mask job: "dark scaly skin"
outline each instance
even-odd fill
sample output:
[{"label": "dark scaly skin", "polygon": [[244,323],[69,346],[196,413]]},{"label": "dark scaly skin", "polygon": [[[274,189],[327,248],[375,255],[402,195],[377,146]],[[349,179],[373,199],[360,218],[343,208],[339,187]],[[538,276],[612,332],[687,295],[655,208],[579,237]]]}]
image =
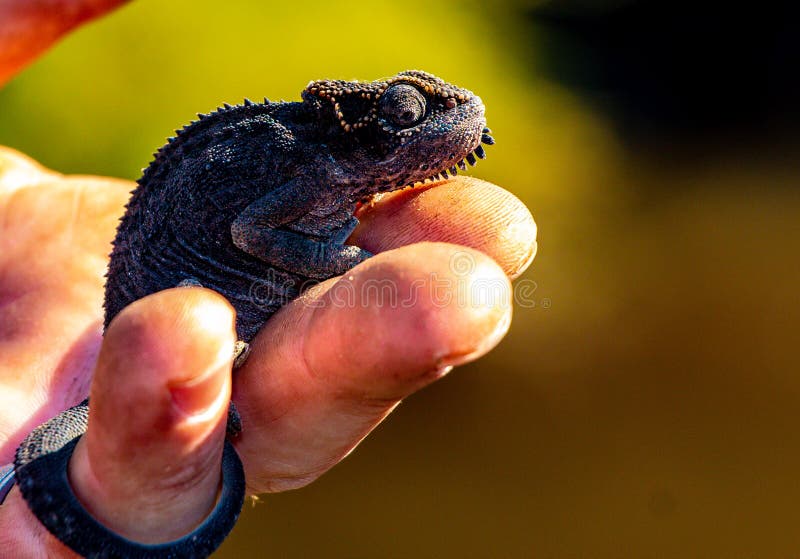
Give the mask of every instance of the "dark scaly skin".
[{"label": "dark scaly skin", "polygon": [[228,105],[186,126],[158,152],[138,183],[119,227],[109,265],[105,299],[105,326],[128,304],[144,296],[188,280],[222,293],[237,310],[237,332],[240,339],[249,342],[272,313],[298,295],[308,280],[321,280],[343,273],[371,255],[358,247],[343,244],[358,222],[353,216],[358,201],[377,193],[394,190],[451,172],[483,155],[480,142],[491,143],[480,98],[422,71],[407,71],[389,79],[372,82],[315,81],[302,92],[303,102]]}]

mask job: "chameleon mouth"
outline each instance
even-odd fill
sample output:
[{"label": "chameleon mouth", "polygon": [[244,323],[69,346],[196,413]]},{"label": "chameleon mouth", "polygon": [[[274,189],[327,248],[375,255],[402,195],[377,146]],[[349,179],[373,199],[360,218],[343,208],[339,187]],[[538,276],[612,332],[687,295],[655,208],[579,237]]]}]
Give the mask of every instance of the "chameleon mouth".
[{"label": "chameleon mouth", "polygon": [[[460,170],[466,172],[468,163],[471,166],[477,165],[477,159],[485,159],[486,153],[482,144],[489,145],[494,145],[495,141],[491,134],[491,129],[484,127],[482,131],[481,138],[476,147],[460,160],[454,163],[450,163],[450,167],[445,167],[440,171],[436,172],[429,176],[409,183],[401,181],[395,186],[392,184],[385,184],[379,191],[384,192],[411,187],[416,184],[425,184],[429,182],[435,182],[439,180],[446,180],[451,176],[456,176]],[[430,165],[424,164],[420,166],[419,170],[423,172],[429,170]],[[455,159],[455,154],[451,154],[451,159]]]},{"label": "chameleon mouth", "polygon": [[491,129],[485,126],[482,131],[481,140],[473,151],[470,152],[462,159],[448,168],[443,169],[442,171],[424,179],[422,182],[425,183],[429,181],[444,180],[448,179],[451,175],[456,177],[459,169],[463,171],[467,170],[467,163],[471,166],[476,165],[478,159],[485,159],[486,153],[482,144],[490,145],[494,145],[495,141],[491,134]]},{"label": "chameleon mouth", "polygon": [[[451,175],[456,176],[460,170],[466,172],[468,163],[471,167],[477,164],[477,159],[486,159],[486,152],[482,144],[489,146],[494,145],[495,141],[491,134],[491,129],[487,127],[483,127],[480,140],[475,148],[468,153],[461,159],[456,162],[448,162],[449,166],[445,166],[440,170],[424,178],[406,182],[408,178],[396,182],[388,182],[379,187],[376,193],[366,195],[361,198],[362,201],[370,200],[374,196],[393,191],[400,190],[418,185],[436,181],[449,179]],[[423,172],[428,171],[431,167],[427,164],[423,164],[418,169]],[[450,154],[450,161],[455,160],[455,154]]]}]

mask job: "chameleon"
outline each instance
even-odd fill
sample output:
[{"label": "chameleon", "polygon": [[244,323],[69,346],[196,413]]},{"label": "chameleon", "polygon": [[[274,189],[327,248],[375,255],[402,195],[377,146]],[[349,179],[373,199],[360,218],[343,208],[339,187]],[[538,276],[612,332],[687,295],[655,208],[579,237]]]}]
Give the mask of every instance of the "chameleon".
[{"label": "chameleon", "polygon": [[[253,102],[247,99],[240,105],[224,105],[181,128],[154,155],[134,189],[116,233],[107,272],[104,304],[106,329],[117,314],[130,303],[155,292],[180,285],[201,285],[222,294],[236,310],[237,345],[234,368],[245,362],[248,344],[273,313],[301,294],[309,284],[340,275],[371,256],[370,252],[346,242],[358,223],[355,213],[359,205],[378,195],[457,174],[486,156],[482,144],[494,144],[481,97],[428,73],[414,69],[372,82],[321,80],[309,82],[298,102]],[[59,465],[34,466],[60,453],[86,429],[87,401],[36,429],[20,447],[15,464],[23,494],[31,509],[50,531],[79,553],[93,554],[110,534],[91,532],[77,510],[69,513],[72,524],[52,520],[53,502],[66,497],[55,487],[50,495],[41,487]],[[227,510],[219,512],[210,536],[198,538],[205,547],[183,549],[187,556],[202,556],[220,544],[235,522],[243,499],[243,472],[229,441],[223,461],[223,489],[232,488]],[[114,548],[121,557],[133,557],[147,546]],[[234,408],[229,416],[229,436],[240,429]],[[86,534],[101,543],[85,544]],[[176,547],[166,556],[181,556]],[[150,548],[143,556],[159,556]]]},{"label": "chameleon", "polygon": [[226,105],[183,128],[158,151],[138,182],[114,240],[105,290],[105,321],[106,327],[121,309],[140,297],[184,282],[201,284],[224,295],[237,311],[237,336],[248,343],[267,319],[286,302],[296,297],[308,282],[340,275],[370,256],[366,250],[344,243],[359,222],[354,216],[357,204],[373,195],[454,173],[485,154],[480,142],[493,143],[485,122],[481,98],[421,71],[405,71],[387,80],[365,83],[326,80],[311,82],[302,93],[303,102]]}]

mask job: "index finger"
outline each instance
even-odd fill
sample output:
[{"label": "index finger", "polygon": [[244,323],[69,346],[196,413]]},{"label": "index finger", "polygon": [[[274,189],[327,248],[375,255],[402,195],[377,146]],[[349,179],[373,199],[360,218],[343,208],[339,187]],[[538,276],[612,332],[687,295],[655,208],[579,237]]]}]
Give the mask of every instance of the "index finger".
[{"label": "index finger", "polygon": [[518,277],[531,263],[537,251],[537,228],[531,213],[523,203],[511,193],[491,183],[472,177],[457,176],[447,180],[420,187],[398,191],[384,195],[373,203],[363,206],[358,213],[360,224],[348,241],[374,253],[380,252],[423,241],[447,242],[477,249],[493,258],[511,279]]}]

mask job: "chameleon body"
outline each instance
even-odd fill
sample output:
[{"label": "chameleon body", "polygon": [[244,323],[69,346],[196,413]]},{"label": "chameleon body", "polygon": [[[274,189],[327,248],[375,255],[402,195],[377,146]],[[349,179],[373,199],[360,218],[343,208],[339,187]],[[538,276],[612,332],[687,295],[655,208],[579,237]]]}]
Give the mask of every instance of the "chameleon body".
[{"label": "chameleon body", "polygon": [[[195,283],[215,290],[225,296],[237,310],[236,326],[240,352],[275,311],[298,295],[306,283],[339,275],[370,256],[369,252],[345,242],[358,223],[354,215],[358,203],[374,195],[457,172],[485,155],[481,143],[493,144],[480,97],[424,72],[408,70],[388,79],[367,83],[324,80],[309,83],[299,102],[229,104],[189,124],[156,153],[133,192],[113,244],[105,290],[105,327],[126,305],[155,291]],[[34,514],[56,537],[79,554],[92,557],[153,558],[205,557],[215,550],[234,526],[245,496],[244,471],[232,444],[226,440],[222,460],[223,485],[220,499],[209,517],[192,533],[171,543],[148,546],[125,540],[96,522],[74,497],[65,470],[75,444],[88,425],[88,401],[36,428],[17,449],[14,468],[23,496]],[[236,434],[238,413],[229,413],[229,433]]]},{"label": "chameleon body", "polygon": [[365,250],[344,243],[358,222],[353,215],[359,200],[454,172],[484,155],[481,142],[492,143],[480,97],[422,71],[407,71],[385,80],[372,82],[312,81],[302,93],[302,102],[254,103],[223,107],[182,128],[160,151],[139,180],[117,232],[107,276],[105,300],[105,325],[124,307],[145,295],[186,282],[201,284],[224,295],[237,310],[237,335],[248,342],[275,310],[298,295],[308,280],[321,280],[343,273],[370,255]]}]

